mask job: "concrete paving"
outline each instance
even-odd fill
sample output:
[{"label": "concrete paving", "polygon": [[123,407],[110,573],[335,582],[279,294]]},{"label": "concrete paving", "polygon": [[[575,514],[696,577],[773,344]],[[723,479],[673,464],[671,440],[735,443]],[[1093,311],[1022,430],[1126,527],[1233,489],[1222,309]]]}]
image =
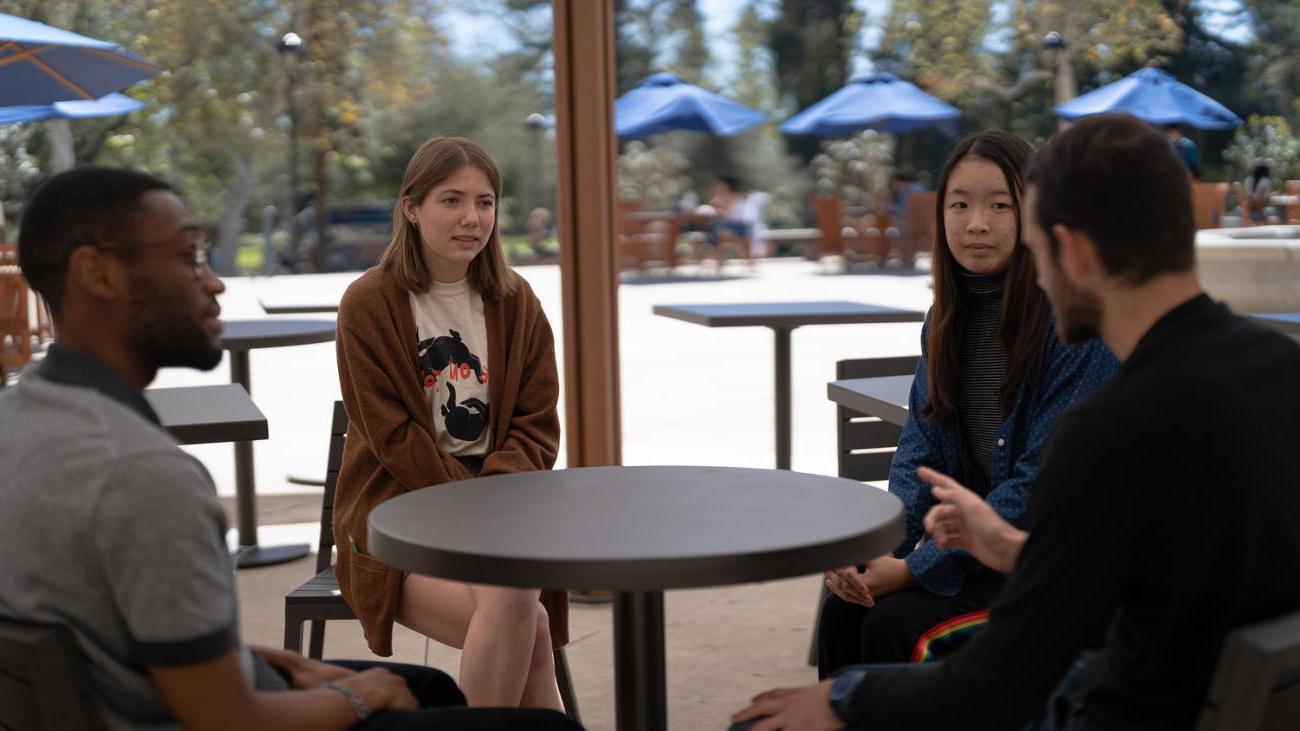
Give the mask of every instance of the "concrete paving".
[{"label": "concrete paving", "polygon": [[[725,302],[847,300],[923,310],[931,303],[928,275],[908,273],[841,274],[831,266],[798,260],[765,260],[753,272],[731,263],[718,275],[685,270],[674,276],[625,275],[620,289],[620,362],[625,464],[707,464],[768,468],[774,466],[773,337],[767,328],[711,329],[652,315],[653,305]],[[815,576],[760,584],[667,593],[666,600],[670,727],[676,730],[725,728],[725,717],[756,693],[771,687],[815,681],[815,671],[805,665],[818,582]],[[329,413],[339,394],[333,344],[252,351],[252,396],[270,422],[270,439],[255,445],[262,544],[315,541],[320,490],[288,483],[287,474],[323,474]],[[808,326],[793,333],[793,469],[832,476],[835,472],[834,406],[825,396],[838,359],[919,353],[919,324]],[[607,606],[574,606],[568,654],[585,726],[592,730],[613,729],[612,616]],[[312,574],[312,562],[303,559],[286,565],[242,571],[239,575],[241,627],[245,641],[280,646],[283,633],[283,595]],[[356,273],[228,279],[221,301],[224,319],[265,318],[257,299],[337,300]],[[459,652],[398,628],[394,660],[428,663],[456,675]],[[563,339],[558,266],[520,267],[541,300],[559,340]],[[210,468],[224,501],[233,507],[233,452],[229,444],[186,447]],[[331,622],[327,632],[326,657],[369,657],[356,622]],[[228,382],[228,361],[209,373],[170,369],[160,373],[156,387]]]}]

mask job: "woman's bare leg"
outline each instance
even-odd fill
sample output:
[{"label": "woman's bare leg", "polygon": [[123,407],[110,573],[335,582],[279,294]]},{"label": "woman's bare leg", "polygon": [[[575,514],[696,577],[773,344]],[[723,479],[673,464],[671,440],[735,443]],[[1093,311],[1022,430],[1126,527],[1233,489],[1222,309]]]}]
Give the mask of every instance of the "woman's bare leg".
[{"label": "woman's bare leg", "polygon": [[537,590],[467,584],[411,574],[404,582],[397,615],[400,623],[445,644],[463,649],[459,682],[471,706],[531,706],[563,710],[555,684],[549,629]]},{"label": "woman's bare leg", "polygon": [[539,603],[539,610],[537,614],[536,637],[530,659],[528,677],[524,687],[521,705],[525,707],[547,708],[561,711],[565,711],[559,691],[555,671],[553,649],[549,629],[549,620],[546,610]]}]

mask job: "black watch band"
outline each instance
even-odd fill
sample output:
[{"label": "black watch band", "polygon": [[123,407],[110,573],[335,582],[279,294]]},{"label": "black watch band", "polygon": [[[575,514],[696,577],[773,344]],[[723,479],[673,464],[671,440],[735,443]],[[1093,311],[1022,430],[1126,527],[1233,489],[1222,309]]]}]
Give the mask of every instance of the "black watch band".
[{"label": "black watch band", "polygon": [[839,720],[847,724],[852,714],[853,702],[861,683],[867,672],[865,668],[857,667],[851,667],[838,672],[831,686],[829,700],[831,708]]}]

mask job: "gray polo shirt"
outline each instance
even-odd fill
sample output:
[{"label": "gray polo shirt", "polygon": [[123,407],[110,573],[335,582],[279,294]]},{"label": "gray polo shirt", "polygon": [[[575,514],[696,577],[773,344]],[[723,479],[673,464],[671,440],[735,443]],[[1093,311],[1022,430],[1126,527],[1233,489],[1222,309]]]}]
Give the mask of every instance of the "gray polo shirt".
[{"label": "gray polo shirt", "polygon": [[27,368],[19,384],[0,392],[0,569],[0,616],[70,626],[87,660],[97,701],[110,729],[177,728],[147,672],[148,667],[189,665],[217,659],[238,647],[234,580],[225,540],[225,519],[208,472],[161,428],[142,394],[112,369],[91,357],[55,344],[42,364]]}]

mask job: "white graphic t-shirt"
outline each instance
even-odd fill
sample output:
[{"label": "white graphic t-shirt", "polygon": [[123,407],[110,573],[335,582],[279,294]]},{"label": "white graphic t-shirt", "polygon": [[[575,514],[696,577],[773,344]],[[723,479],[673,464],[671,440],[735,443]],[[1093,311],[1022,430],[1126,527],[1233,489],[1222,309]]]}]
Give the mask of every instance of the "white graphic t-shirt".
[{"label": "white graphic t-shirt", "polygon": [[452,455],[479,456],[487,453],[491,443],[488,395],[488,346],[483,302],[480,294],[471,286],[468,277],[454,283],[434,282],[427,293],[410,295],[412,311],[417,329],[420,379],[431,411],[439,448]]}]

